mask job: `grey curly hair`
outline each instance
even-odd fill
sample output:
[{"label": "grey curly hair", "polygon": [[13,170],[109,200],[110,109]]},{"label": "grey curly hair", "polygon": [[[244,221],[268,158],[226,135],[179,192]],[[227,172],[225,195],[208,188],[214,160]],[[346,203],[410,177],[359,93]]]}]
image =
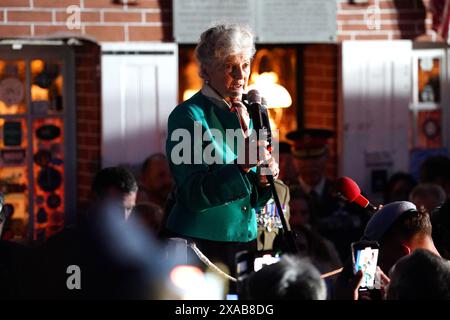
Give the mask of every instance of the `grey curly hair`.
[{"label": "grey curly hair", "polygon": [[200,77],[206,78],[205,67],[217,61],[223,61],[228,57],[233,55],[244,54],[252,58],[255,53],[254,36],[252,32],[248,26],[239,24],[220,24],[210,28],[201,34],[200,40],[195,50],[195,55],[200,67]]}]

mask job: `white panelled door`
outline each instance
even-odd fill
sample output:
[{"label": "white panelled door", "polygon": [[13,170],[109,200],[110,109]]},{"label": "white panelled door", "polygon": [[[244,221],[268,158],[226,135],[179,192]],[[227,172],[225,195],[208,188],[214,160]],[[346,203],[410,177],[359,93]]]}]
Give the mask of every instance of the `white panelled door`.
[{"label": "white panelled door", "polygon": [[176,44],[152,44],[113,43],[102,45],[102,167],[121,164],[138,165],[151,154],[165,151],[165,142],[167,134],[167,119],[170,113],[177,104],[178,92],[178,57]]},{"label": "white panelled door", "polygon": [[408,171],[408,144],[409,106],[411,98],[411,64],[412,42],[405,40],[397,41],[344,41],[342,45],[342,90],[343,96],[341,148],[342,155],[340,166],[341,174],[350,177],[356,181],[367,195],[374,196],[374,186],[377,179],[384,175],[387,177],[397,171]]}]

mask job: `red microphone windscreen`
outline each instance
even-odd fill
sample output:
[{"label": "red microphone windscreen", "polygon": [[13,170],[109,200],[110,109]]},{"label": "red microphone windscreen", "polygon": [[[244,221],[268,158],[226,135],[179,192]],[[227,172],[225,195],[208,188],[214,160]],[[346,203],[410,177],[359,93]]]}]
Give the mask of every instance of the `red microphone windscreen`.
[{"label": "red microphone windscreen", "polygon": [[354,202],[359,205],[365,208],[369,203],[369,202],[365,197],[361,195],[361,191],[359,187],[356,183],[355,181],[350,178],[346,177],[341,177],[336,180],[336,189],[350,202]]},{"label": "red microphone windscreen", "polygon": [[351,179],[347,177],[341,177],[336,180],[336,187],[337,189],[348,201],[353,202],[361,193],[361,191],[359,187],[356,183],[356,182]]}]

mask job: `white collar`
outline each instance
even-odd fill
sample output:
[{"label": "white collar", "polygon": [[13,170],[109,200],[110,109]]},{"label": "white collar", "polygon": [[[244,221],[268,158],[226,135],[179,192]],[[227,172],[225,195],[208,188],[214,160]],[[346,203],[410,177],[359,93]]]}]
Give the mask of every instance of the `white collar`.
[{"label": "white collar", "polygon": [[221,109],[230,111],[231,107],[230,104],[221,96],[209,85],[205,83],[204,84],[200,92],[204,95],[217,106]]}]

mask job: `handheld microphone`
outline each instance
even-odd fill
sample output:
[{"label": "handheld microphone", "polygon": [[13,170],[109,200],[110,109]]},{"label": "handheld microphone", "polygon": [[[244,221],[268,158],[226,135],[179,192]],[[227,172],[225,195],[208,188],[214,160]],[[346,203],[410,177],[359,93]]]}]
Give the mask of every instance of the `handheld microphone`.
[{"label": "handheld microphone", "polygon": [[369,212],[374,213],[379,209],[370,203],[368,199],[361,195],[361,191],[359,187],[354,180],[348,177],[341,177],[336,180],[336,188],[340,196],[345,200],[351,203],[354,203],[368,210]]},{"label": "handheld microphone", "polygon": [[[269,118],[267,109],[264,104],[264,101],[257,90],[251,90],[247,93],[248,105],[248,110],[253,123],[253,128],[256,132],[257,138],[259,140],[265,139],[268,143],[267,149],[270,153],[272,148],[271,143],[272,139]],[[275,186],[273,174],[269,174],[267,177],[276,206],[278,215],[282,224],[284,240],[281,245],[285,251],[298,254],[299,250],[295,241],[296,235],[295,233],[288,229],[286,219],[283,213],[281,203]],[[259,136],[263,133],[263,137]]]},{"label": "handheld microphone", "polygon": [[[271,130],[268,112],[265,103],[265,99],[261,97],[257,90],[253,89],[247,93],[248,106],[248,110],[253,123],[253,127],[257,134],[259,140],[263,137],[269,144],[266,149],[271,150],[271,145],[272,139]],[[259,136],[261,128],[264,135],[264,137]]]}]

